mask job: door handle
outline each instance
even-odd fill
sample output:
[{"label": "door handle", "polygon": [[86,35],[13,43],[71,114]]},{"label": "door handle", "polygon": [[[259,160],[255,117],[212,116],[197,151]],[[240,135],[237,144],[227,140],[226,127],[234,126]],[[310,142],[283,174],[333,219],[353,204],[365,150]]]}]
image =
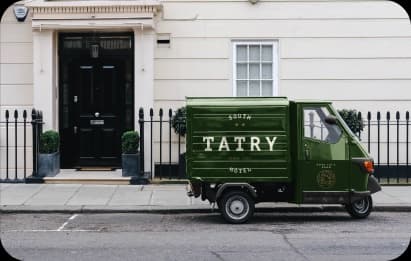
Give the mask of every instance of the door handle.
[{"label": "door handle", "polygon": [[100,115],[100,113],[99,112],[95,112],[94,116],[97,117],[101,116]]},{"label": "door handle", "polygon": [[308,145],[306,144],[304,144],[305,159],[308,160],[310,159],[310,149]]}]

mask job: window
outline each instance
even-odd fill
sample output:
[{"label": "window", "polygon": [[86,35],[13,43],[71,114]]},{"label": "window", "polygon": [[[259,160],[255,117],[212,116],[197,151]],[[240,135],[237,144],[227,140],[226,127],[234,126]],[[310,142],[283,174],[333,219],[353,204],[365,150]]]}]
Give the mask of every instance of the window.
[{"label": "window", "polygon": [[264,41],[262,42],[238,42],[234,43],[233,59],[234,63],[233,76],[234,96],[273,96],[277,95],[277,42],[270,42]]},{"label": "window", "polygon": [[335,124],[329,124],[325,122],[325,118],[330,115],[329,110],[325,107],[315,107],[311,108],[304,108],[304,137],[318,140],[333,144],[338,142],[341,136],[342,132],[339,126]]}]

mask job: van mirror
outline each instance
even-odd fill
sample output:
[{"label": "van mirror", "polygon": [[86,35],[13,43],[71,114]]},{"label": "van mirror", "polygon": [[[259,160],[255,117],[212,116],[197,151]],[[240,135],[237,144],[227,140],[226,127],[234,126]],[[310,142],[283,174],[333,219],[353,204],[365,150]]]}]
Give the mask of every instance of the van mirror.
[{"label": "van mirror", "polygon": [[328,124],[335,125],[337,124],[337,118],[335,116],[331,115],[327,115],[325,118],[325,122]]}]

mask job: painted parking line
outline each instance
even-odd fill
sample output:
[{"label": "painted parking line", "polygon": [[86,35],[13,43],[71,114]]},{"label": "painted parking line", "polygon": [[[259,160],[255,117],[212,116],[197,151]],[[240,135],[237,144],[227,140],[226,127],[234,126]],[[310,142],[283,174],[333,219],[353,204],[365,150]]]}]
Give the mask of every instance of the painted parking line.
[{"label": "painted parking line", "polygon": [[65,226],[69,223],[70,220],[74,220],[78,215],[79,214],[73,214],[71,217],[58,228],[57,231],[59,231],[63,230]]}]

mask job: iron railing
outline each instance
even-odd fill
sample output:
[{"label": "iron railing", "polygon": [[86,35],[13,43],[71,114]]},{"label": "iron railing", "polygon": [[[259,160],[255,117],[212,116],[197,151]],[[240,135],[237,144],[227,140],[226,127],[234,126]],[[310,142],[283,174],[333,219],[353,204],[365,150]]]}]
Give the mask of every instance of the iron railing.
[{"label": "iron railing", "polygon": [[[388,183],[410,183],[411,177],[411,171],[409,150],[410,144],[409,136],[410,122],[409,111],[404,113],[396,112],[393,120],[389,111],[384,114],[378,112],[374,115],[369,111],[364,122],[364,129],[356,134],[374,159],[375,163],[375,176],[381,181]],[[157,178],[180,179],[185,178],[185,138],[175,133],[172,124],[172,120],[175,115],[171,108],[166,115],[161,108],[156,115],[152,108],[146,117],[142,108],[140,109],[138,118],[140,137],[140,149],[141,175],[146,174],[150,179]],[[16,110],[12,114],[6,109],[4,119],[0,120],[0,126],[4,133],[4,139],[0,140],[0,149],[6,155],[0,159],[0,182],[25,182],[31,169],[31,176],[36,176],[38,169],[39,139],[42,129],[43,122],[41,112],[33,109],[30,120],[27,111],[20,113]],[[184,119],[176,120],[177,125],[184,124]],[[32,149],[32,158],[28,154],[28,149]],[[27,134],[31,124],[32,135]],[[357,116],[363,121],[362,113]],[[31,159],[33,166],[28,166]],[[27,145],[31,141],[32,147]]]},{"label": "iron railing", "polygon": [[378,111],[373,116],[371,112],[367,112],[366,119],[363,119],[361,112],[357,115],[359,119],[364,122],[364,130],[360,131],[356,133],[360,140],[366,147],[369,153],[374,157],[375,165],[375,176],[380,180],[385,178],[384,182],[389,183],[394,181],[397,183],[409,183],[411,178],[410,158],[409,151],[410,143],[409,139],[410,119],[410,115],[409,111],[402,113],[398,111],[395,112],[395,118],[392,120],[391,112],[387,111],[384,118],[382,113]]},{"label": "iron railing", "polygon": [[[37,174],[38,166],[39,136],[42,130],[42,112],[33,109],[31,115],[31,121],[28,117],[27,110],[23,110],[20,115],[17,109],[12,113],[8,110],[5,111],[4,120],[0,120],[0,127],[5,131],[5,139],[0,141],[0,150],[4,151],[5,157],[0,159],[1,160],[0,169],[0,183],[14,183],[25,182],[28,177],[28,170],[32,170],[31,175],[34,176]],[[28,131],[31,124],[32,135],[30,138]],[[32,153],[31,158],[28,154],[28,149],[32,148]],[[28,166],[29,160],[33,159],[31,168]],[[27,143],[31,141],[32,146],[30,148]],[[10,136],[14,133],[14,138]],[[14,155],[14,160],[10,158]],[[19,140],[19,134],[22,141]]]},{"label": "iron railing", "polygon": [[[168,117],[165,116],[163,108],[159,109],[157,116],[154,114],[154,110],[151,108],[149,112],[148,119],[145,119],[144,110],[140,108],[139,113],[140,141],[140,159],[141,175],[148,175],[150,179],[156,178],[161,179],[165,178],[172,179],[180,179],[185,178],[185,155],[183,151],[185,152],[185,145],[183,145],[184,137],[174,133],[174,129],[172,127],[172,120],[175,115],[171,109],[168,110]],[[183,124],[183,120],[177,118],[176,123],[178,127]],[[149,147],[145,149],[145,143],[147,137],[149,140]],[[146,136],[145,131],[149,131]],[[176,149],[175,153],[172,149]]]}]

